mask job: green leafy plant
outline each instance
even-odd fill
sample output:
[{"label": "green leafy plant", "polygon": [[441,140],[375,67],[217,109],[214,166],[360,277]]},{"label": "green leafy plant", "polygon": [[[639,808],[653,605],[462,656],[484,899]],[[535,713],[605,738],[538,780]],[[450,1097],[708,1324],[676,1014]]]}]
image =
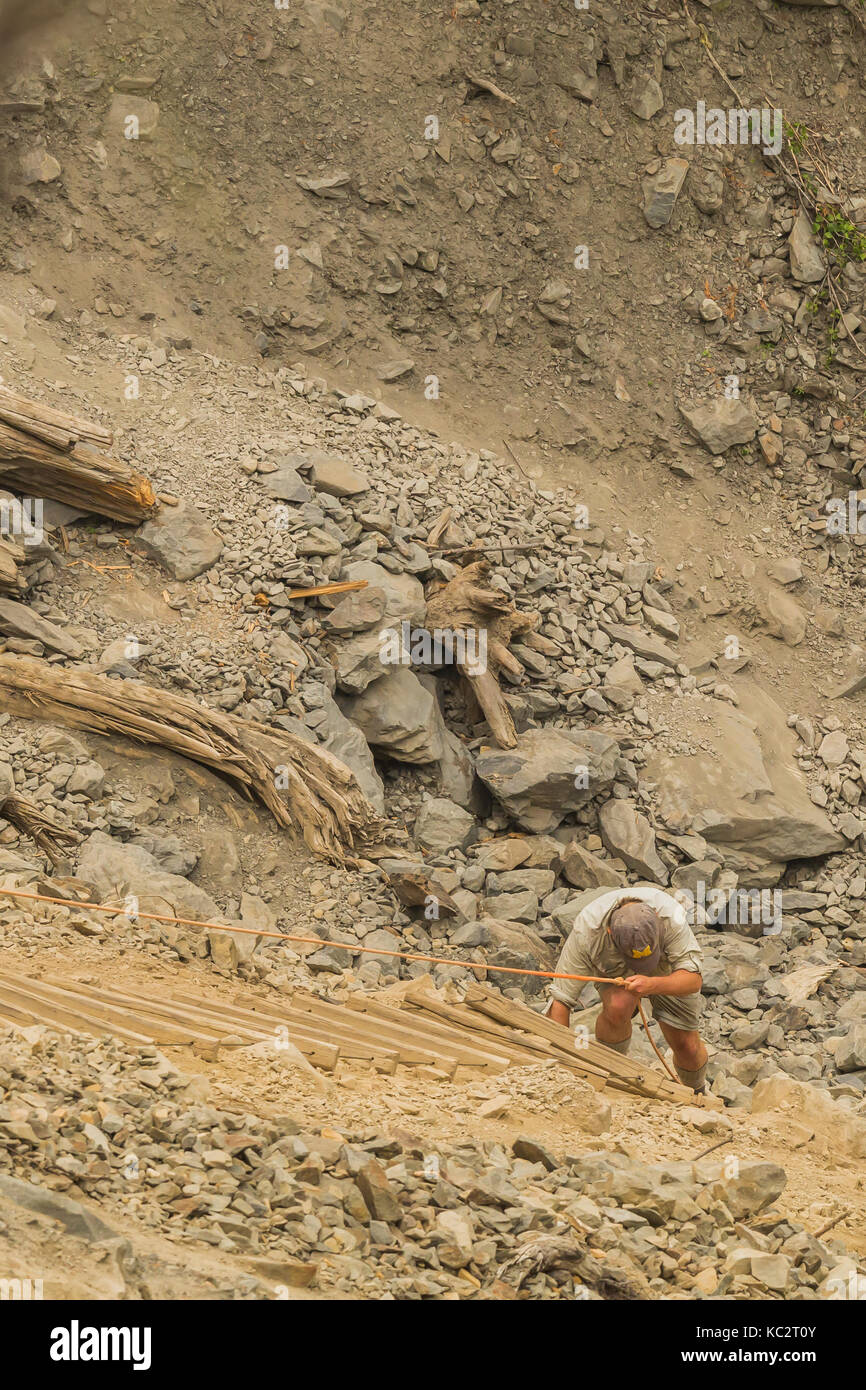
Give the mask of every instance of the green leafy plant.
[{"label": "green leafy plant", "polygon": [[866,235],[862,232],[837,208],[832,208],[822,203],[817,206],[812,229],[820,238],[827,253],[832,256],[839,266],[844,266],[849,260],[866,261]]},{"label": "green leafy plant", "polygon": [[798,155],[805,151],[807,139],[807,128],[803,122],[794,123],[784,120],[783,122],[784,132],[793,153]]}]

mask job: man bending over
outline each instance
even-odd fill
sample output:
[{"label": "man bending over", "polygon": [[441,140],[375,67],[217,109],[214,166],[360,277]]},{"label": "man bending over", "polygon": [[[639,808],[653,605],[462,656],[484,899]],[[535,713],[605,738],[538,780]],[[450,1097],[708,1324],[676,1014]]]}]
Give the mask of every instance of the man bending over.
[{"label": "man bending over", "polygon": [[[704,1092],[707,1052],[697,1027],[702,1009],[701,951],[681,905],[670,894],[649,885],[610,890],[604,889],[584,894],[584,902],[555,969],[559,973],[610,977],[612,984],[596,985],[603,1004],[596,1021],[596,1039],[622,1053],[628,1052],[638,1000],[648,997],[652,1013],[671,1048],[677,1073],[684,1084],[698,1093]],[[554,980],[550,987],[549,1017],[566,1026],[583,987],[580,981]],[[612,982],[622,977],[622,985]]]}]

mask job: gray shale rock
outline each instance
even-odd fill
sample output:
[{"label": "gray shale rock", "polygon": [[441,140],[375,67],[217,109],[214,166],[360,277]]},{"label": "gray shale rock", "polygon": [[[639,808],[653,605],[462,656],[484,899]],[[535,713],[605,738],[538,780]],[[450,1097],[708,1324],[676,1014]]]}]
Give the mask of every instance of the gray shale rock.
[{"label": "gray shale rock", "polygon": [[435,854],[441,854],[453,849],[465,850],[478,836],[478,827],[473,815],[450,800],[439,797],[429,799],[423,802],[415,820],[414,837],[419,846]]},{"label": "gray shale rock", "polygon": [[632,804],[614,797],[602,806],[599,813],[599,830],[606,849],[615,857],[621,859],[633,870],[642,876],[661,884],[668,883],[668,868],[657,853],[654,833],[646,817],[640,814]]},{"label": "gray shale rock", "polygon": [[711,402],[696,406],[679,405],[680,411],[693,433],[712,455],[718,455],[739,444],[749,443],[755,437],[758,423],[751,409],[742,398],[729,399],[721,397]]},{"label": "gray shale rock", "polygon": [[218,560],[223,548],[223,541],[210,526],[205,516],[194,506],[186,501],[173,507],[163,506],[158,513],[138,530],[136,538],[141,549],[164,568],[175,580],[190,580],[205,572]]},{"label": "gray shale rock", "polygon": [[339,702],[342,711],[361,731],[370,746],[400,762],[423,764],[439,761],[445,754],[445,727],[435,696],[412,671],[403,666],[392,669],[358,696],[342,696]]},{"label": "gray shale rock", "polygon": [[0,634],[11,637],[39,642],[48,650],[60,653],[72,659],[79,659],[83,654],[83,648],[77,641],[53,623],[34,612],[30,607],[11,599],[0,599]]},{"label": "gray shale rock", "polygon": [[590,731],[569,731],[551,728],[529,730],[517,736],[517,745],[514,749],[482,748],[476,763],[476,773],[496,798],[524,829],[538,834],[553,831],[569,812],[575,810],[607,789],[615,778],[619,756],[618,744],[607,735]]},{"label": "gray shale rock", "polygon": [[643,183],[643,210],[645,219],[651,228],[658,229],[669,223],[689,168],[688,161],[678,158],[670,158],[664,161],[659,171],[654,175],[645,179]]}]

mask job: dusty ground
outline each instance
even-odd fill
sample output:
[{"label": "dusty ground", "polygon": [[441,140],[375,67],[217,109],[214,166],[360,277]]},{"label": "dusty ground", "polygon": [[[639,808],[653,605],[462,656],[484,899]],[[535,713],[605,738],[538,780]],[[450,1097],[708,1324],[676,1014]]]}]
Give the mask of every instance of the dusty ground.
[{"label": "dusty ground", "polygon": [[[713,614],[714,585],[737,578],[749,562],[798,548],[789,520],[799,496],[797,477],[772,478],[737,459],[715,469],[685,435],[674,404],[684,386],[725,373],[727,359],[679,307],[698,286],[748,296],[745,257],[732,233],[765,172],[754,158],[725,169],[726,201],[719,233],[689,204],[676,230],[648,239],[639,208],[640,174],[658,152],[655,131],[626,113],[606,67],[595,119],[554,81],[581,24],[567,0],[545,5],[545,25],[535,4],[420,7],[412,0],[359,0],[336,26],[319,5],[281,14],[251,0],[182,5],[156,0],[146,9],[77,4],[10,53],[5,79],[48,100],[44,112],[2,116],[5,204],[0,235],[1,371],[4,379],[45,399],[102,412],[117,426],[120,446],[165,488],[200,479],[227,506],[237,484],[232,457],[256,431],[279,429],[282,412],[259,373],[291,361],[335,384],[371,393],[444,440],[511,453],[540,484],[565,484],[614,535],[638,528],[692,602],[682,647],[687,659],[731,631],[731,614]],[[219,1103],[331,1125],[383,1124],[427,1137],[511,1139],[528,1130],[558,1153],[621,1145],[652,1162],[698,1155],[711,1142],[663,1107],[612,1096],[613,1127],[597,1142],[569,1120],[568,1085],[533,1076],[499,1121],[477,1118],[479,1099],[515,1080],[439,1083],[342,1066],[326,1096],[301,1077],[226,1051],[216,1064],[167,1048],[182,1069],[203,1074]],[[853,187],[864,188],[864,91],[849,53],[866,40],[862,20],[839,13],[833,45],[814,47],[815,11],[737,2],[720,14],[692,4],[693,19],[712,23],[714,55],[745,89],[764,88],[796,118],[817,122],[839,146]],[[780,1118],[767,1125],[734,1111],[732,1154],[780,1161],[790,1176],[780,1207],[813,1229],[849,1207],[835,1234],[863,1252],[863,1172],[835,1152],[830,1134],[795,1147]],[[789,649],[756,631],[749,639],[754,680],[808,715],[821,708],[820,684],[866,637],[859,591],[805,559],[810,600],[845,604],[845,632]],[[108,940],[44,946],[15,933],[3,956],[14,969],[146,986],[190,979],[219,997],[233,987],[203,965],[168,963],[133,939],[118,945]],[[199,636],[221,641],[220,619],[204,605],[181,617],[155,567],[122,552],[123,574],[80,566],[66,571],[85,620],[90,607],[123,625],[153,623],[178,644]],[[174,767],[189,833],[231,828],[244,839],[244,871],[272,875],[275,896],[300,895],[319,873],[304,853],[281,846],[260,815],[212,781]],[[71,1243],[4,1207],[0,1240],[11,1270],[46,1269],[46,1295],[110,1297],[118,1282],[109,1258],[70,1257]],[[242,1262],[155,1236],[118,1211],[138,1250],[154,1254],[151,1285],[162,1297],[244,1296]],[[532,125],[531,158],[518,197],[499,176],[474,177],[475,157],[461,132],[508,128],[513,117]],[[572,247],[587,243],[591,262],[574,294],[590,357],[573,354],[532,307],[545,280],[571,276]],[[679,0],[646,7],[690,36],[667,78],[678,98],[724,93]],[[128,149],[106,114],[122,78],[154,76],[144,96],[161,107],[157,137]],[[438,251],[447,297],[417,273],[394,308],[379,290],[385,251],[399,246]],[[143,378],[138,400],[123,395],[138,334],[183,347],[182,364]],[[299,189],[294,176],[325,176],[345,167],[369,196],[338,208]],[[61,161],[63,180],[34,190],[16,185],[15,156],[34,142]],[[465,70],[489,72],[520,100],[519,111],[462,99]],[[492,52],[508,32],[538,31],[538,61],[493,65]],[[425,118],[437,111],[454,154],[424,146]],[[406,380],[384,384],[375,373],[384,361],[405,356],[416,363]],[[861,379],[849,372],[843,424],[862,417]],[[133,755],[114,750],[116,785],[136,787]],[[639,41],[643,10],[622,5],[627,44]],[[697,456],[695,480],[675,476],[665,459]],[[275,271],[275,245],[310,251]],[[415,201],[394,199],[393,181],[407,171]],[[494,318],[481,307],[500,288],[504,307]],[[476,204],[460,213],[456,195],[472,186]],[[439,377],[439,400],[424,397],[430,374]],[[854,707],[850,727],[863,730],[866,716]]]},{"label": "dusty ground", "polygon": [[[343,1061],[321,1085],[284,1063],[250,1055],[246,1049],[222,1048],[217,1062],[206,1061],[184,1046],[160,1048],[181,1072],[206,1078],[208,1098],[221,1108],[273,1118],[288,1113],[302,1124],[342,1132],[367,1127],[414,1136],[420,1142],[496,1141],[508,1148],[519,1135],[529,1134],[557,1155],[616,1150],[650,1163],[696,1159],[726,1131],[701,1134],[677,1107],[604,1092],[612,1111],[610,1130],[597,1139],[580,1126],[585,1084],[547,1064],[517,1068],[493,1077],[461,1067],[452,1082],[436,1081],[401,1066],[395,1076],[381,1076],[364,1064]],[[724,1112],[731,1138],[713,1157],[778,1162],[788,1172],[788,1185],[776,1209],[814,1231],[844,1212],[833,1233],[853,1254],[866,1251],[862,1217],[866,1188],[861,1162],[840,1153],[833,1134],[820,1127],[809,1137],[801,1125],[773,1111],[754,1116],[737,1110]],[[57,975],[99,985],[166,991],[183,985],[215,1001],[231,1002],[239,986],[205,965],[170,965],[148,958],[127,934],[122,945],[108,930],[107,939],[99,944],[80,938],[33,953],[8,940],[4,956],[10,969],[37,975]],[[203,1258],[201,1247],[180,1257],[178,1243],[136,1227],[133,1205],[108,1200],[99,1202],[100,1215],[129,1235],[138,1251],[140,1235],[158,1260],[160,1296],[200,1297],[204,1288],[219,1296],[252,1264],[215,1254]],[[502,1118],[488,1120],[477,1113],[482,1103],[497,1096],[508,1101]],[[164,1266],[176,1258],[197,1280],[190,1285]],[[39,1247],[41,1267],[52,1268],[51,1242]],[[242,990],[278,1000],[273,990],[245,983]],[[79,1297],[77,1283],[68,1289],[64,1272],[62,1297]],[[14,1233],[6,1237],[22,1259]]]}]

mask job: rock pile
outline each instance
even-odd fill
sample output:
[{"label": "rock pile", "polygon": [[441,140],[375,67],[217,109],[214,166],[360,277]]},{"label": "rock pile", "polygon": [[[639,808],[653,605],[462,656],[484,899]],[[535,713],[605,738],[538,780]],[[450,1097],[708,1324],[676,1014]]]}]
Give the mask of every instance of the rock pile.
[{"label": "rock pile", "polygon": [[[229,627],[219,654],[201,638],[183,647],[172,629],[141,621],[132,635],[94,609],[92,629],[84,629],[60,608],[70,591],[54,577],[34,590],[32,607],[75,638],[101,669],[186,690],[207,702],[320,741],[350,765],[372,802],[387,809],[404,854],[381,863],[381,877],[336,871],[317,888],[313,929],[324,945],[306,957],[309,969],[338,976],[350,968],[366,988],[391,977],[400,967],[386,957],[350,955],[351,945],[455,954],[455,966],[438,968],[437,979],[468,978],[457,960],[549,969],[574,917],[575,890],[645,879],[699,896],[781,891],[782,934],[751,946],[766,921],[695,918],[710,952],[708,1034],[722,1045],[715,1086],[733,1102],[767,1067],[835,1084],[838,1052],[848,1093],[862,1091],[866,1071],[847,1035],[857,1026],[856,999],[863,986],[866,893],[858,864],[866,837],[858,813],[866,761],[834,716],[815,724],[786,712],[752,693],[734,694],[721,654],[693,670],[677,655],[679,586],[663,577],[639,536],[584,526],[566,491],[549,492],[523,480],[501,459],[438,443],[369,400],[352,400],[282,370],[275,379],[305,400],[294,431],[250,447],[240,478],[252,505],[222,508],[217,525],[230,539],[192,589],[178,588],[178,602],[213,605]],[[241,921],[240,891],[211,895],[186,880],[204,851],[161,825],[176,787],[164,768],[142,795],[111,795],[101,766],[78,737],[14,722],[5,750],[17,789],[63,813],[90,841],[78,871],[96,890],[160,897],[178,914]],[[515,604],[538,614],[542,651],[518,645],[524,682],[503,689],[518,735],[515,749],[497,750],[467,705],[451,668],[383,663],[383,634],[424,623],[426,589],[458,572],[448,553],[475,545],[488,551],[494,563],[489,583]],[[843,1035],[839,1014],[810,999],[806,1024],[765,984],[808,958],[838,965],[824,996],[856,1011]],[[729,952],[764,951],[740,994],[723,975]],[[365,582],[363,590],[310,600],[292,599],[292,588],[328,582]],[[263,973],[278,971],[278,947],[232,953],[232,962]],[[291,469],[304,495],[276,498],[273,480]],[[199,955],[203,947],[181,932],[168,946]],[[176,509],[165,508],[149,529],[176,528]],[[275,914],[287,930],[307,919],[301,909]],[[831,857],[817,871],[796,862],[818,853]],[[504,989],[540,989],[540,982],[517,985],[500,975]],[[719,945],[719,926],[737,934]],[[810,779],[807,797],[794,768]],[[73,538],[72,559],[86,547]]]},{"label": "rock pile", "polygon": [[[274,1285],[315,1285],[340,1293],[391,1299],[528,1298],[671,1297],[839,1297],[854,1265],[833,1242],[823,1243],[773,1209],[785,1189],[786,1173],[770,1162],[705,1161],[650,1165],[621,1153],[597,1151],[557,1156],[531,1138],[518,1137],[509,1151],[494,1142],[428,1146],[404,1134],[306,1129],[287,1114],[268,1119],[211,1104],[204,1079],[182,1075],[155,1049],[132,1049],[114,1040],[88,1042],[38,1029],[4,1033],[0,1086],[0,1195],[59,1219],[72,1234],[91,1243],[111,1237],[111,1221],[124,1212],[140,1227],[156,1227],[183,1240],[249,1256]],[[96,1199],[101,1219],[86,1203]]]}]

